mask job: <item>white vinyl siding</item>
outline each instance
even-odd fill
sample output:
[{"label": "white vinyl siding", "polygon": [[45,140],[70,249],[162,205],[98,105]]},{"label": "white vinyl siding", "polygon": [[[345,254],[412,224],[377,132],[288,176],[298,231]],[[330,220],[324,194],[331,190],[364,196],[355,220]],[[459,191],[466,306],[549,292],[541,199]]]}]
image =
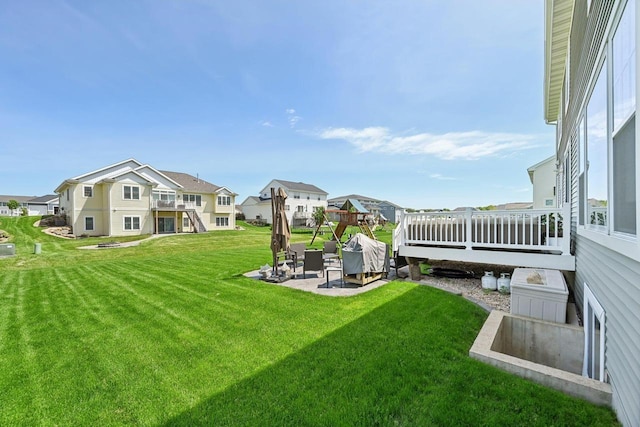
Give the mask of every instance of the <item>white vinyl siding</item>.
[{"label": "white vinyl siding", "polygon": [[[637,152],[635,105],[639,75],[636,68],[635,43],[640,33],[636,27],[639,16],[636,2],[632,0],[603,1],[573,2],[573,19],[571,33],[571,73],[569,106],[564,120],[565,134],[562,141],[556,141],[557,154],[564,153],[564,144],[571,142],[572,186],[572,249],[576,257],[576,271],[572,289],[584,322],[588,317],[590,325],[585,332],[592,342],[587,344],[588,374],[610,383],[613,391],[612,406],[622,425],[640,426],[640,366],[638,362],[640,346],[640,250],[635,219],[640,219],[637,192]],[[599,84],[599,79],[604,81],[606,122],[595,136],[603,140],[605,148],[598,159],[592,150],[590,138],[594,136],[592,117],[593,88]],[[599,161],[604,172],[602,181],[608,203],[602,207],[608,215],[605,225],[592,224],[588,212],[596,213],[590,200],[595,168]]]}]

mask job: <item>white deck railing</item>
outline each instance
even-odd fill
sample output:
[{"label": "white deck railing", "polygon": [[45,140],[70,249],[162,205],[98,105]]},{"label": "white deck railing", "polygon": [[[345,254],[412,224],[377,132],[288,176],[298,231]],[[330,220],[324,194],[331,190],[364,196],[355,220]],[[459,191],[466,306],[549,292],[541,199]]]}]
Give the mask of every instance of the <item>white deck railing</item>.
[{"label": "white deck railing", "polygon": [[414,213],[402,213],[400,222],[394,231],[393,242],[393,250],[397,251],[400,246],[411,245],[419,245],[453,247],[470,250],[475,249],[496,249],[534,251],[549,251],[560,254],[569,254],[569,232],[563,233],[563,218],[569,218],[569,209],[485,211],[477,211],[469,209],[465,211]]},{"label": "white deck railing", "polygon": [[196,209],[196,204],[193,202],[184,202],[172,200],[151,200],[152,209]]}]

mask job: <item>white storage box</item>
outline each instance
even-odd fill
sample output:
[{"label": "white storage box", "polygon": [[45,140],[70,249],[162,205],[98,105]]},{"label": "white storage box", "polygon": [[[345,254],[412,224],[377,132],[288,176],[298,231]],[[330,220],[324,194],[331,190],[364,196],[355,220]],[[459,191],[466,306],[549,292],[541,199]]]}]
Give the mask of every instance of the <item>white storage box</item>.
[{"label": "white storage box", "polygon": [[516,268],[512,276],[511,283],[511,314],[526,316],[538,319],[560,323],[566,323],[566,311],[568,296],[568,289],[563,275],[559,270],[524,268]]}]

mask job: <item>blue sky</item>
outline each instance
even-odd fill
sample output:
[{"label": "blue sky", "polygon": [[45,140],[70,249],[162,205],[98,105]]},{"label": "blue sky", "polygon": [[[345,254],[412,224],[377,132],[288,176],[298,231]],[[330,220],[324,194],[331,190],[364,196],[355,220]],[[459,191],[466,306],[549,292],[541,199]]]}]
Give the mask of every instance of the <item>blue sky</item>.
[{"label": "blue sky", "polygon": [[123,1],[3,0],[0,9],[0,194],[39,195],[50,193],[64,180],[131,157],[160,169],[190,173],[239,193],[238,203],[257,192],[273,178],[311,183],[328,192],[330,197],[356,193],[415,208],[450,208],[532,200],[532,190],[526,168],[554,154],[554,128],[543,123],[543,2],[526,0],[323,1],[183,0]]}]

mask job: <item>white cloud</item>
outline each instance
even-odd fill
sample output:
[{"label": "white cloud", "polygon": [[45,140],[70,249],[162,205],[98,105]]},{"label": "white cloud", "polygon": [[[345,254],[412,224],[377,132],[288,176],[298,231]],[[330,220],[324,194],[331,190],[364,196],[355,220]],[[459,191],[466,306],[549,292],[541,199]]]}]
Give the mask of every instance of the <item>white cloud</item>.
[{"label": "white cloud", "polygon": [[440,134],[421,133],[407,136],[395,135],[386,127],[370,127],[365,129],[342,128],[329,128],[319,133],[319,137],[323,139],[341,139],[348,142],[362,152],[381,152],[391,154],[405,154],[432,155],[442,159],[450,160],[461,159],[473,160],[485,157],[495,156],[533,147],[535,138],[533,135],[506,133],[494,133],[479,131],[455,132]]},{"label": "white cloud", "polygon": [[291,128],[294,128],[298,122],[303,118],[295,114],[297,110],[290,108],[290,109],[286,109],[285,111],[288,116],[288,121]]},{"label": "white cloud", "polygon": [[271,122],[267,120],[262,120],[264,121],[260,121],[260,124],[265,127],[274,127],[274,126]]},{"label": "white cloud", "polygon": [[437,173],[429,174],[430,178],[438,180],[446,180],[444,181],[451,180],[458,180],[458,178],[451,177],[445,176],[441,174]]}]

